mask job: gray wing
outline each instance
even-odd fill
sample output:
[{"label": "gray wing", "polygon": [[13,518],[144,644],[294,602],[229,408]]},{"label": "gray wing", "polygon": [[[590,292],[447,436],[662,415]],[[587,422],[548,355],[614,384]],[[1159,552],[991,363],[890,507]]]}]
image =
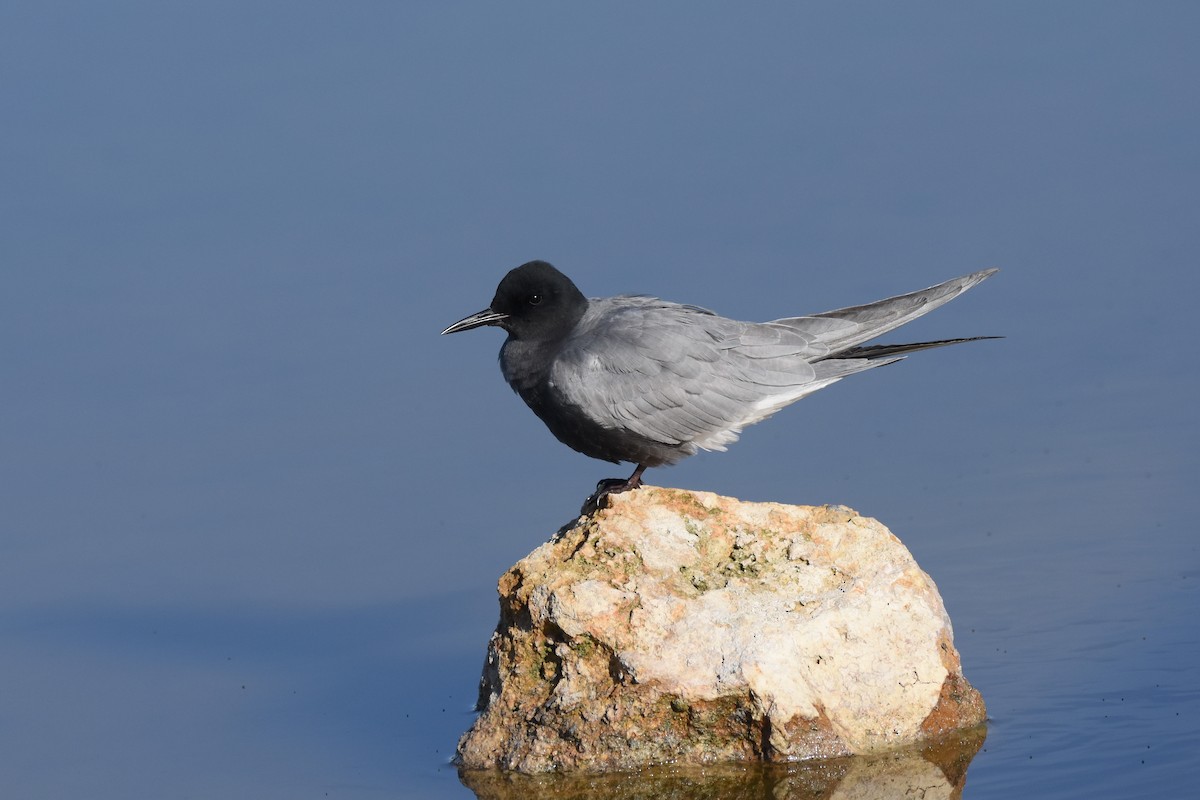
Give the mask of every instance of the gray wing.
[{"label": "gray wing", "polygon": [[620,297],[594,301],[556,361],[551,378],[565,399],[606,429],[624,429],[652,441],[681,447],[681,456],[699,448],[720,450],[736,439],[742,428],[851,372],[873,366],[880,362],[816,369],[810,362],[829,355],[829,348],[810,333],[784,325],[745,323],[723,318],[705,310],[644,297]]},{"label": "gray wing", "polygon": [[998,271],[992,268],[950,280],[922,290],[884,299],[873,303],[839,309],[809,316],[775,320],[772,324],[781,325],[812,336],[834,355],[891,331],[947,303]]}]

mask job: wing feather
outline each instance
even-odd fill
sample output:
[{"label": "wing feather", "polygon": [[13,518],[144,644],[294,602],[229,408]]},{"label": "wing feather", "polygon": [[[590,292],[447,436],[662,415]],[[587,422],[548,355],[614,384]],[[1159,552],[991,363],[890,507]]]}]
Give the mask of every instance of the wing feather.
[{"label": "wing feather", "polygon": [[866,304],[828,311],[815,315],[775,320],[772,324],[809,334],[829,349],[834,355],[895,329],[949,302],[998,271],[993,268],[952,279],[928,288]]},{"label": "wing feather", "polygon": [[[620,297],[595,301],[554,363],[552,380],[565,399],[606,429],[622,428],[660,444],[718,449],[735,440],[742,427],[765,417],[822,384],[810,362],[827,355],[829,349],[811,334],[785,325],[745,323],[719,317],[704,310],[644,297]],[[587,341],[604,341],[603,352],[589,352]]]}]

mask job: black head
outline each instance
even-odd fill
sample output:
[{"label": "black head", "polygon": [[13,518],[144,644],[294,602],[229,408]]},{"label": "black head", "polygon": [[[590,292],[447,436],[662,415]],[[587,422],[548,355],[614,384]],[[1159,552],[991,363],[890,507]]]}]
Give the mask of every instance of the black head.
[{"label": "black head", "polygon": [[547,262],[531,261],[512,270],[502,279],[489,308],[463,319],[446,329],[443,333],[453,333],[485,325],[494,325],[504,328],[513,338],[532,340],[554,339],[566,335],[587,309],[587,300],[572,281]]}]

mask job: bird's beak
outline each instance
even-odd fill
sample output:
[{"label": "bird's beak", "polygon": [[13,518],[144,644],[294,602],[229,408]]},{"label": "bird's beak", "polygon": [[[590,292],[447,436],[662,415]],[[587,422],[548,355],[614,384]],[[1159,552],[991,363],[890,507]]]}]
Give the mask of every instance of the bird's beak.
[{"label": "bird's beak", "polygon": [[471,315],[453,324],[442,331],[442,335],[463,331],[486,325],[497,325],[507,318],[507,314],[494,311],[489,308]]}]

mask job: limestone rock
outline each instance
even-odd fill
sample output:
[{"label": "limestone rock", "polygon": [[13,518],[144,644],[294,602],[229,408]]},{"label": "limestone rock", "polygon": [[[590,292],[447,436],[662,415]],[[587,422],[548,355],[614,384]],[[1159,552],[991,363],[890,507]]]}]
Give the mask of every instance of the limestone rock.
[{"label": "limestone rock", "polygon": [[949,619],[934,585],[900,541],[881,524],[845,508],[750,503],[706,493],[644,487],[612,498],[611,506],[579,521],[514,565],[499,581],[501,620],[490,642],[481,685],[480,716],[458,745],[458,763],[465,769],[496,767],[524,772],[625,769],[658,763],[746,760],[785,761],[876,752],[900,747],[981,723],[986,716],[982,699],[963,677]]}]

